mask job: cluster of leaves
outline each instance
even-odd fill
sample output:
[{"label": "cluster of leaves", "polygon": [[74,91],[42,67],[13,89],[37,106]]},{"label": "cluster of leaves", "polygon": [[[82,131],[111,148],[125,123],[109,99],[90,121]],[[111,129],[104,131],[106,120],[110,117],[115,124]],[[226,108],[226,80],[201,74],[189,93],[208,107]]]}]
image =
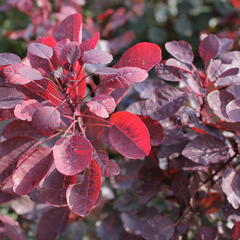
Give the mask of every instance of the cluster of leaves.
[{"label": "cluster of leaves", "polygon": [[[142,159],[150,153],[151,146],[148,128],[155,126],[155,122],[145,120],[131,113],[124,111],[114,112],[116,107],[133,83],[141,82],[148,77],[148,71],[161,60],[161,48],[154,44],[145,42],[138,44],[127,50],[113,67],[106,67],[113,59],[112,55],[108,53],[95,48],[99,39],[99,33],[95,33],[93,37],[82,42],[82,18],[80,14],[73,14],[66,18],[56,27],[52,36],[42,37],[29,45],[26,59],[22,60],[16,55],[11,53],[0,53],[1,72],[0,103],[0,112],[1,120],[9,120],[3,130],[2,134],[3,140],[0,146],[1,150],[0,173],[1,191],[0,198],[2,203],[21,195],[28,194],[31,199],[40,203],[47,203],[59,209],[49,210],[40,222],[37,234],[37,239],[53,239],[53,234],[57,234],[62,228],[58,227],[52,234],[46,234],[46,225],[52,224],[59,218],[63,219],[63,225],[69,214],[69,209],[74,213],[83,217],[87,216],[96,205],[101,188],[102,177],[110,177],[119,174],[119,167],[117,163],[110,160],[106,149],[111,149],[130,159]],[[3,234],[13,239],[12,234],[13,230],[8,225],[9,219],[3,218]],[[85,64],[96,65],[95,70],[87,74],[85,70]],[[91,80],[92,74],[100,77],[100,83],[95,87]]]}]

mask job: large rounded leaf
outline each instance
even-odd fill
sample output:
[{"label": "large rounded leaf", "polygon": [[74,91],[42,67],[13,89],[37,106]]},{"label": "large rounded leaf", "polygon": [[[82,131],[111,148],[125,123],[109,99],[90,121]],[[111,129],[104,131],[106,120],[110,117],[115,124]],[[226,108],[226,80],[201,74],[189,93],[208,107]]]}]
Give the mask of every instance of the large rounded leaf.
[{"label": "large rounded leaf", "polygon": [[140,118],[133,114],[128,112],[123,112],[121,111],[116,113],[112,114],[110,120],[113,125],[110,131],[109,135],[110,141],[112,145],[119,153],[128,158],[134,159],[143,158],[149,154],[151,146],[150,145],[150,138],[148,130],[144,123],[140,119]]},{"label": "large rounded leaf", "polygon": [[92,158],[92,147],[90,143],[87,139],[82,136],[77,135],[73,135],[73,136],[66,137],[59,139],[53,148],[53,152],[55,163],[55,165],[58,171],[65,175],[72,176],[70,175],[75,175],[79,173],[85,169],[89,164]]},{"label": "large rounded leaf", "polygon": [[89,168],[84,175],[84,178],[82,182],[74,185],[70,185],[66,192],[67,202],[70,209],[75,213],[80,216],[84,217],[88,215],[89,213],[94,207],[98,199],[98,197],[101,187],[101,174],[100,169],[96,161],[92,160],[90,165]]},{"label": "large rounded leaf", "polygon": [[57,130],[57,129],[60,125],[60,121],[61,121],[59,112],[56,108],[49,106],[44,106],[42,107],[41,107],[35,111],[32,117],[32,124],[35,129],[44,136],[50,135],[52,133]]},{"label": "large rounded leaf", "polygon": [[158,45],[151,43],[146,42],[142,42],[137,44],[130,48],[122,55],[120,59],[115,66],[116,68],[129,67],[137,67],[145,70],[148,71],[158,63],[160,62],[162,58],[161,49]]}]

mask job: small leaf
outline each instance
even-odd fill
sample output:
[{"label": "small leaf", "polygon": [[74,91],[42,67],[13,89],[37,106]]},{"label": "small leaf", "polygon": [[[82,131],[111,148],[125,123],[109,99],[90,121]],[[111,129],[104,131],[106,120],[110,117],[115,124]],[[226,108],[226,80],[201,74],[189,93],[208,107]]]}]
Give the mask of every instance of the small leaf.
[{"label": "small leaf", "polygon": [[16,84],[23,85],[30,82],[34,80],[38,80],[42,79],[41,73],[35,69],[21,63],[17,63],[17,64],[10,65],[3,69],[3,72],[6,78],[6,82],[13,84]]},{"label": "small leaf", "polygon": [[52,208],[43,214],[38,224],[37,228],[37,232],[36,239],[39,240],[55,240],[57,236],[65,230],[67,223],[69,215],[69,211],[68,208]]},{"label": "small leaf", "polygon": [[71,210],[72,211],[78,215],[84,217],[86,217],[95,206],[96,203],[98,199],[99,194],[101,187],[101,174],[100,169],[98,165],[95,160],[92,160],[90,165],[85,174],[84,173],[84,177],[83,182],[72,185],[69,186],[66,193],[67,201],[68,205]]},{"label": "small leaf", "polygon": [[84,51],[82,57],[82,59],[83,63],[90,64],[106,64],[110,63],[113,59],[112,55],[111,54],[104,51],[103,51],[96,49],[91,49],[93,50]]},{"label": "small leaf", "polygon": [[49,60],[53,55],[53,49],[50,47],[46,45],[39,43],[31,43],[28,48],[28,52],[35,56],[45,59]]},{"label": "small leaf", "polygon": [[53,154],[55,162],[55,165],[58,171],[65,175],[72,176],[70,175],[75,175],[83,171],[89,164],[92,158],[92,147],[90,143],[85,137],[77,135],[73,135],[71,136],[62,138],[58,140],[53,148]]},{"label": "small leaf", "polygon": [[55,108],[50,106],[42,106],[35,111],[32,117],[32,124],[35,129],[41,134],[44,136],[50,135],[51,133],[55,132],[60,125],[60,122],[61,120],[59,111]]},{"label": "small leaf", "polygon": [[113,125],[109,133],[109,138],[112,145],[119,153],[128,158],[134,159],[143,158],[149,154],[151,147],[150,142],[150,138],[149,133],[147,128],[144,124],[140,119],[140,118],[133,114],[132,113],[119,111],[119,112],[115,113],[111,115],[110,121]]},{"label": "small leaf", "polygon": [[135,67],[143,69],[147,71],[148,71],[161,61],[162,57],[162,53],[161,49],[158,45],[151,43],[146,42],[142,42],[137,44],[130,48],[122,55],[120,59],[115,66],[116,68],[129,67]]},{"label": "small leaf", "polygon": [[53,162],[53,157],[51,152],[50,154],[50,149],[45,147],[46,148],[38,148],[32,149],[32,150],[28,155],[24,155],[23,157],[19,159],[17,167],[12,177],[14,184],[13,188],[15,193],[22,195],[26,194],[32,191],[33,189],[41,180],[47,173],[51,166]]},{"label": "small leaf", "polygon": [[101,171],[101,175],[104,177],[110,177],[118,175],[120,172],[120,168],[118,164],[110,160],[108,155],[107,152],[106,152],[102,150],[98,150],[94,155],[93,158],[96,160],[100,167]]},{"label": "small leaf", "polygon": [[66,59],[69,64],[73,64],[77,62],[81,55],[81,53],[78,42],[70,42],[66,43],[63,49],[63,54],[64,56],[62,57],[66,58]]},{"label": "small leaf", "polygon": [[42,105],[39,102],[33,99],[32,99],[24,101],[20,104],[18,104],[15,106],[14,113],[15,117],[22,120],[32,121],[32,119],[33,113]]},{"label": "small leaf", "polygon": [[14,88],[8,87],[0,87],[0,109],[10,109],[14,108],[17,104],[21,104],[23,102],[24,98],[24,94],[18,91]]},{"label": "small leaf", "polygon": [[115,101],[113,97],[106,95],[102,94],[93,98],[91,101],[87,102],[87,105],[89,109],[89,111],[98,116],[104,118],[108,118],[111,113],[115,110],[116,105]]},{"label": "small leaf", "polygon": [[65,18],[56,28],[53,34],[54,38],[58,41],[68,39],[71,41],[75,41],[79,43],[81,43],[82,39],[82,16],[78,13],[74,14],[73,14]]},{"label": "small leaf", "polygon": [[87,51],[95,48],[96,47],[98,42],[100,38],[100,33],[98,32],[96,32],[91,38],[87,39],[80,44],[80,49],[83,51]]},{"label": "small leaf", "polygon": [[0,66],[8,65],[11,64],[15,64],[21,62],[21,60],[17,55],[10,53],[0,53]]},{"label": "small leaf", "polygon": [[218,39],[215,35],[211,34],[210,34],[201,41],[199,47],[198,51],[200,56],[204,62],[207,62],[214,58],[218,55],[219,47],[219,43]]},{"label": "small leaf", "polygon": [[179,60],[185,63],[192,64],[194,57],[194,56],[191,45],[185,41],[181,40],[179,41],[175,41],[167,42],[165,45],[166,50],[173,56]]},{"label": "small leaf", "polygon": [[[232,236],[233,240],[238,240],[240,237],[240,222],[239,221],[235,223],[233,228],[232,231]],[[240,8],[240,4],[239,2],[239,6]]]},{"label": "small leaf", "polygon": [[141,82],[145,80],[148,76],[148,74],[145,70],[135,67],[122,67],[124,68],[119,68],[117,73],[115,74],[107,75],[102,78],[102,82],[105,86],[113,88],[125,88],[132,84],[133,83],[137,82]]},{"label": "small leaf", "polygon": [[193,140],[187,144],[182,153],[182,155],[183,155],[191,160],[196,163],[207,166],[207,165],[227,160],[229,157],[228,150],[229,150],[227,146],[223,141],[216,137],[211,135],[201,135],[199,136],[198,136]]}]

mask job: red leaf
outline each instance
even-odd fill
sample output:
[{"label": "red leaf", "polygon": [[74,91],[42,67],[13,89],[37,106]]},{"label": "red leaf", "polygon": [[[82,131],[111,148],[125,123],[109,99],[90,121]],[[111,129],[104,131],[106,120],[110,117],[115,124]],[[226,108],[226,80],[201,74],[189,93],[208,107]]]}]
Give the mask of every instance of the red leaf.
[{"label": "red leaf", "polygon": [[24,101],[20,104],[18,104],[15,106],[14,113],[15,117],[22,120],[32,121],[32,117],[33,113],[42,105],[39,102],[33,99],[32,99]]},{"label": "red leaf", "polygon": [[148,72],[140,68],[134,67],[122,67],[124,68],[119,68],[117,73],[109,75],[105,75],[102,79],[102,82],[105,86],[113,88],[125,88],[132,84],[133,83],[137,82],[141,82],[145,80],[148,76]]},{"label": "red leaf", "polygon": [[106,152],[102,150],[98,150],[94,155],[94,160],[95,158],[100,167],[101,171],[101,175],[104,177],[110,177],[118,175],[120,172],[120,168],[118,164],[110,160],[108,155],[107,152]]},{"label": "red leaf", "polygon": [[85,174],[84,173],[84,178],[82,183],[75,184],[68,187],[66,194],[67,200],[68,205],[71,210],[72,211],[78,215],[83,217],[87,216],[94,207],[98,199],[98,197],[101,187],[101,174],[100,169],[98,165],[95,160],[92,160],[90,165]]},{"label": "red leaf", "polygon": [[144,124],[140,119],[140,118],[133,114],[128,112],[123,112],[122,111],[112,114],[110,120],[113,125],[110,131],[109,135],[110,141],[112,145],[119,153],[128,158],[134,159],[143,158],[149,154],[151,147],[150,142],[150,138],[149,133],[147,128]]},{"label": "red leaf", "polygon": [[108,118],[111,113],[115,110],[116,105],[115,101],[113,97],[106,95],[102,94],[93,98],[91,101],[87,102],[87,106],[89,107],[89,111],[98,116],[104,118]]},{"label": "red leaf", "polygon": [[81,43],[82,39],[82,16],[78,13],[70,15],[66,18],[59,24],[55,30],[53,35],[56,40],[59,41],[66,39],[68,39],[71,41],[76,41],[79,43]]},{"label": "red leaf", "polygon": [[201,41],[199,47],[198,51],[200,56],[204,62],[207,62],[212,59],[216,57],[218,53],[219,47],[219,43],[218,39],[215,35],[211,34],[210,34]]},{"label": "red leaf", "polygon": [[106,64],[110,63],[113,59],[112,55],[110,53],[103,51],[102,51],[98,49],[91,49],[93,50],[84,51],[83,54],[82,59],[83,63],[92,64]]},{"label": "red leaf", "polygon": [[31,192],[32,190],[41,180],[47,173],[51,166],[53,162],[53,157],[51,152],[50,154],[50,149],[48,148],[34,148],[28,155],[24,155],[23,157],[19,159],[17,167],[12,177],[13,178],[14,186],[13,188],[15,193],[22,195]]},{"label": "red leaf", "polygon": [[36,239],[39,240],[52,240],[56,239],[57,235],[58,235],[64,231],[66,227],[69,215],[69,212],[68,208],[53,208],[44,213],[40,220],[40,221],[37,228],[37,232]]},{"label": "red leaf", "polygon": [[28,53],[30,53],[35,56],[45,59],[49,60],[53,55],[53,49],[50,47],[46,45],[39,43],[31,43],[28,48]]},{"label": "red leaf", "polygon": [[7,216],[0,216],[0,237],[6,237],[7,239],[16,240],[25,240],[24,233],[22,229],[20,228],[19,223]]},{"label": "red leaf", "polygon": [[204,210],[207,213],[205,214],[209,214],[213,213],[218,212],[221,207],[222,202],[223,198],[222,197],[222,193],[214,192],[208,192],[207,195],[200,199],[199,204]]},{"label": "red leaf", "polygon": [[61,120],[59,111],[55,108],[50,106],[42,106],[35,111],[32,117],[32,124],[35,129],[41,134],[44,136],[50,135],[52,133],[57,130],[57,129],[60,125],[60,122]]},{"label": "red leaf", "polygon": [[165,45],[166,50],[173,56],[179,60],[185,63],[192,64],[194,58],[194,54],[193,54],[191,45],[185,41],[181,40],[179,41],[175,41],[167,42]]},{"label": "red leaf", "polygon": [[24,94],[18,91],[14,88],[8,87],[0,87],[0,109],[10,109],[14,108],[17,104],[21,104],[23,102],[24,98]]},{"label": "red leaf", "polygon": [[150,118],[151,117],[145,116],[139,116],[140,118],[144,123],[148,129],[150,136],[151,145],[153,146],[157,146],[161,144],[163,140],[164,136],[163,132],[163,128],[159,122]]},{"label": "red leaf", "polygon": [[3,72],[6,78],[6,81],[9,83],[14,84],[18,84],[23,85],[30,82],[34,80],[38,80],[42,79],[41,73],[35,69],[21,63],[17,63],[17,64],[10,65],[3,69]]},{"label": "red leaf", "polygon": [[76,182],[76,177],[74,176],[66,176],[60,173],[55,169],[55,168],[51,170],[40,184],[39,189],[40,197],[45,201],[53,206],[62,207],[67,205],[66,196],[66,191],[69,185],[77,183]]},{"label": "red leaf", "polygon": [[127,67],[136,67],[141,68],[147,71],[148,71],[158,63],[162,60],[161,48],[155,44],[146,42],[142,42],[137,44],[130,48],[122,55],[120,59],[115,66],[116,68]]},{"label": "red leaf", "polygon": [[55,162],[55,165],[58,171],[65,175],[72,176],[70,175],[75,175],[79,173],[85,169],[89,164],[92,158],[92,147],[90,143],[87,139],[82,136],[77,135],[73,135],[71,136],[62,138],[58,140],[53,148],[53,154]]},{"label": "red leaf", "polygon": [[8,65],[11,64],[15,64],[21,62],[21,60],[17,55],[10,53],[0,53],[0,66]]}]

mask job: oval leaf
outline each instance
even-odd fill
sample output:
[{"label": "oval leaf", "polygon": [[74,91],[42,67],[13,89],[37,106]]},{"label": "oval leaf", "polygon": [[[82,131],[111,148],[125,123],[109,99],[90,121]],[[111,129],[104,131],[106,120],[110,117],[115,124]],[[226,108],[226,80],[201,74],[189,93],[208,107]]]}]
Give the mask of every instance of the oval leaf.
[{"label": "oval leaf", "polygon": [[10,109],[14,108],[17,104],[21,104],[23,102],[24,98],[24,94],[18,91],[14,88],[8,87],[0,87],[0,109]]},{"label": "oval leaf", "polygon": [[65,175],[72,176],[70,175],[75,175],[79,173],[85,169],[89,164],[92,158],[92,147],[90,143],[87,139],[82,136],[77,135],[73,135],[71,136],[62,138],[58,140],[53,148],[53,154],[55,162],[55,165],[58,171]]},{"label": "oval leaf", "polygon": [[150,138],[149,133],[147,128],[144,124],[140,119],[140,118],[133,114],[128,112],[120,112],[122,111],[112,114],[110,121],[113,125],[110,131],[109,135],[110,141],[112,145],[119,153],[128,158],[134,159],[143,158],[149,154],[151,146],[150,143]]},{"label": "oval leaf", "polygon": [[78,215],[84,217],[86,217],[95,206],[96,203],[98,199],[99,194],[101,187],[101,174],[100,169],[98,165],[95,160],[92,160],[90,165],[85,174],[82,183],[75,184],[68,187],[66,194],[67,200],[68,205],[71,210],[72,211]]},{"label": "oval leaf", "polygon": [[28,53],[30,53],[35,56],[45,59],[49,60],[53,55],[53,49],[50,47],[46,45],[39,43],[31,43],[28,48]]},{"label": "oval leaf", "polygon": [[20,56],[19,58],[17,55],[10,53],[0,53],[0,66],[8,65],[11,64],[15,64],[21,62]]},{"label": "oval leaf", "polygon": [[30,82],[34,80],[38,80],[42,79],[41,73],[35,69],[21,63],[17,63],[17,64],[10,65],[3,69],[3,72],[6,78],[6,82],[13,84],[16,84],[23,85]]},{"label": "oval leaf", "polygon": [[226,107],[226,112],[229,118],[234,122],[239,122],[240,120],[240,98],[236,99],[235,99],[229,102]]},{"label": "oval leaf", "polygon": [[181,40],[179,41],[175,41],[167,42],[165,45],[166,50],[173,56],[179,60],[185,63],[192,64],[194,57],[194,56],[191,45],[185,41]]},{"label": "oval leaf", "polygon": [[92,64],[106,64],[110,63],[113,59],[112,55],[110,53],[96,49],[91,49],[93,50],[84,51],[83,54],[82,59],[83,63]]},{"label": "oval leaf", "polygon": [[202,136],[198,136],[193,140],[187,144],[182,153],[182,155],[199,164],[207,166],[207,165],[227,160],[229,157],[228,150],[229,150],[227,146],[223,141],[218,138],[211,135],[200,135]]},{"label": "oval leaf", "polygon": [[147,42],[143,42],[137,44],[130,48],[122,55],[120,59],[115,66],[116,68],[129,67],[137,67],[145,70],[148,71],[161,61],[162,57],[162,55],[161,48],[155,44]]}]

